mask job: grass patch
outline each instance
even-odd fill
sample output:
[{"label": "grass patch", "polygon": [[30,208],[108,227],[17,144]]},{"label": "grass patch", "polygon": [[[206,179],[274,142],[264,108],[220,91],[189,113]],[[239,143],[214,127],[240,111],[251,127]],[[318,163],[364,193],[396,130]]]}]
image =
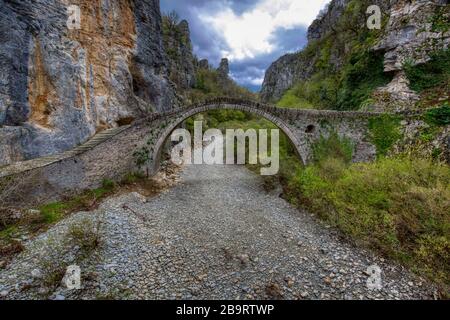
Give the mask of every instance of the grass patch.
[{"label": "grass patch", "polygon": [[51,224],[58,222],[64,215],[65,211],[70,208],[69,204],[60,202],[54,202],[56,203],[52,203],[44,205],[39,208],[40,209],[43,220],[44,223]]},{"label": "grass patch", "polygon": [[239,86],[233,81],[230,79],[224,79],[217,70],[198,68],[196,75],[196,83],[193,89],[190,89],[187,93],[189,102],[194,103],[200,102],[205,100],[222,96],[254,100],[257,96],[246,89]]},{"label": "grass patch", "polygon": [[282,98],[278,101],[277,106],[286,108],[305,109],[313,109],[314,107],[312,103],[305,99],[298,96],[295,89],[290,89],[284,94]]},{"label": "grass patch", "polygon": [[432,25],[431,31],[436,32],[443,32],[443,33],[447,32],[450,28],[450,24],[448,14],[448,8],[442,7],[437,7],[434,14],[431,18],[430,21]]},{"label": "grass patch", "polygon": [[62,201],[46,204],[40,207],[39,207],[42,217],[43,223],[48,224],[53,224],[59,221],[71,212],[87,210],[92,210],[97,205],[99,201],[112,194],[116,189],[116,184],[110,180],[104,180],[102,183],[102,187],[84,192],[80,195],[73,198]]},{"label": "grass patch", "polygon": [[338,72],[324,69],[317,72],[307,80],[297,82],[290,90],[286,91],[282,98],[278,101],[277,105],[281,107],[300,108],[333,109],[340,110],[356,110],[360,108],[370,99],[371,95],[375,89],[388,83],[392,80],[391,76],[385,74],[383,70],[383,56],[362,48],[356,48],[353,53],[349,55],[347,63]]},{"label": "grass patch", "polygon": [[88,255],[94,251],[100,244],[100,233],[102,225],[102,219],[98,219],[95,223],[91,218],[86,218],[78,223],[74,223],[69,227],[68,234],[74,244],[78,246],[81,250],[84,256]]}]

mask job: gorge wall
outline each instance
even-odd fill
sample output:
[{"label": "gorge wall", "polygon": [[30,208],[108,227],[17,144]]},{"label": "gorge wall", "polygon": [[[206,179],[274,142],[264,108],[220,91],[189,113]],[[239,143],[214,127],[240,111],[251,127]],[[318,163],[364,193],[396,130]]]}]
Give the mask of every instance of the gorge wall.
[{"label": "gorge wall", "polygon": [[[261,93],[262,100],[275,102],[281,99],[286,92],[299,82],[313,80],[317,86],[323,86],[320,91],[329,96],[329,101],[324,101],[324,105],[315,105],[316,108],[355,109],[363,106],[362,99],[357,99],[356,103],[346,103],[345,99],[352,99],[345,90],[358,91],[357,87],[329,89],[325,80],[335,83],[350,81],[357,77],[357,73],[371,71],[384,74],[376,74],[373,78],[380,81],[375,82],[362,76],[356,81],[369,82],[374,95],[364,97],[373,110],[382,111],[408,110],[419,100],[418,94],[411,90],[404,72],[404,64],[408,62],[415,66],[429,61],[431,53],[447,48],[450,41],[450,33],[448,28],[450,16],[448,0],[419,0],[415,1],[403,0],[333,0],[325,11],[321,13],[308,29],[308,46],[300,52],[285,55],[271,65],[266,74]],[[382,15],[381,30],[369,30],[366,26],[367,20],[371,14],[367,14],[367,8],[372,4],[380,7]],[[378,65],[379,57],[381,61],[379,70],[356,70],[362,63]],[[364,50],[371,53],[369,58],[363,57]]]},{"label": "gorge wall", "polygon": [[[94,0],[0,0],[0,166],[17,161],[38,157],[67,150],[85,141],[97,132],[126,124],[153,111],[162,111],[180,105],[174,87],[169,78],[168,63],[163,44],[161,15],[158,0],[112,0],[108,1]],[[77,5],[80,9],[80,29],[70,29],[67,24],[70,14],[68,10],[69,5]]]}]

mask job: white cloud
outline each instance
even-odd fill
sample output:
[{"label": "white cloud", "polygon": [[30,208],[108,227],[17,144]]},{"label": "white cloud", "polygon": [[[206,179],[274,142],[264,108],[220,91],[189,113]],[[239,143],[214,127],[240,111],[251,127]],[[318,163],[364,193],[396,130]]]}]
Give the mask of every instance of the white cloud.
[{"label": "white cloud", "polygon": [[207,25],[211,26],[217,32],[223,36],[228,46],[228,50],[223,50],[222,55],[232,60],[240,60],[252,58],[258,55],[271,53],[275,49],[274,45],[271,41],[271,37],[277,29],[290,29],[301,26],[308,26],[315,18],[319,12],[330,0],[263,0],[250,10],[237,16],[230,7],[224,7],[222,11],[214,15],[199,12],[199,18]]}]

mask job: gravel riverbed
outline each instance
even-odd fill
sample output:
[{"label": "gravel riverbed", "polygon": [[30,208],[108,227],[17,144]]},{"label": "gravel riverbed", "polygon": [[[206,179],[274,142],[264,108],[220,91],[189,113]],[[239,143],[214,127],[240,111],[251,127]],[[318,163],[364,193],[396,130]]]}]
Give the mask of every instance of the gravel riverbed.
[{"label": "gravel riverbed", "polygon": [[[261,177],[240,166],[197,166],[186,166],[181,172],[180,180],[176,185],[154,197],[148,198],[133,192],[107,199],[97,211],[77,213],[60,222],[45,233],[25,243],[25,251],[20,254],[4,269],[0,271],[0,299],[384,299],[433,299],[437,293],[434,286],[398,265],[344,241],[337,231],[326,226],[309,213],[298,210],[277,195],[265,193]],[[79,258],[79,247],[64,243],[71,224],[85,220],[100,221],[100,244],[91,255]],[[78,264],[82,272],[81,290],[69,290],[56,278],[56,286],[49,285],[49,274],[52,264],[59,266]],[[369,267],[374,265],[381,267],[381,289],[371,290],[367,285]]]}]

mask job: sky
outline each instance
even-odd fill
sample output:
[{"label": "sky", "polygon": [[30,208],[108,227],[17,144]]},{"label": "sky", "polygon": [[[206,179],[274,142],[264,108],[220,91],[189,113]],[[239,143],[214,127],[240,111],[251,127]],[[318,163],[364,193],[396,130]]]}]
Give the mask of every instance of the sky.
[{"label": "sky", "polygon": [[216,68],[222,58],[229,58],[231,76],[237,83],[254,91],[259,91],[266,71],[270,64],[286,53],[295,52],[303,48],[307,41],[306,36],[308,27],[330,0],[160,0],[162,13],[167,13],[173,10],[177,12],[181,19],[185,19],[189,22],[194,53],[199,59],[207,59]]}]

